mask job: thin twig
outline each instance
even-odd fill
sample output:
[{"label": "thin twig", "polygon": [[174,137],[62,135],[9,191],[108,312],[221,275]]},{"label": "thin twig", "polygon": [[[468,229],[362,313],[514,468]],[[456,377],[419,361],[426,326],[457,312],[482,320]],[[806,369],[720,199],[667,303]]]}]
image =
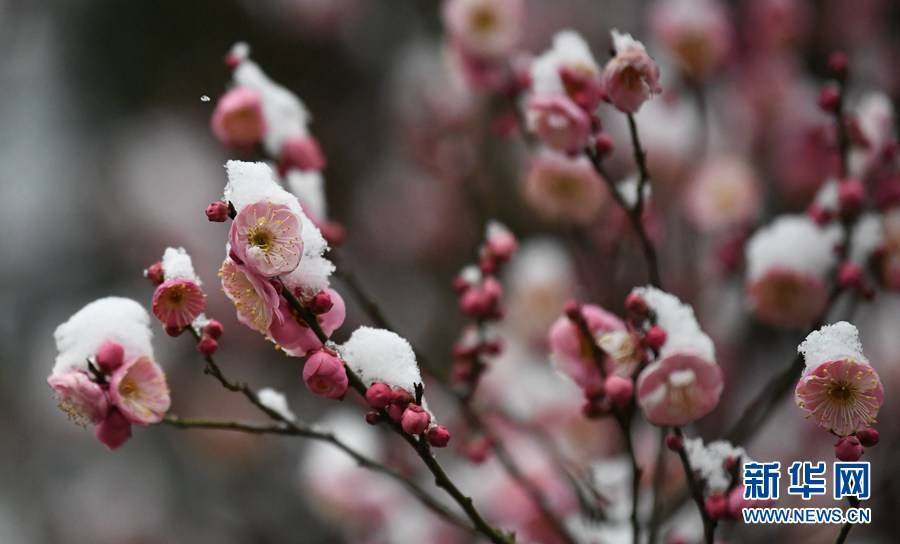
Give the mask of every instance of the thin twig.
[{"label": "thin twig", "polygon": [[[847,537],[854,524],[848,520],[841,528],[835,540],[835,544],[843,544],[846,540]],[[849,497],[848,500],[850,506],[855,508],[859,506],[860,503],[859,500],[853,497]]]},{"label": "thin twig", "polygon": [[[691,495],[700,512],[704,527],[704,537],[706,544],[713,544],[717,521],[710,516],[706,510],[702,487],[697,480],[684,446],[676,450],[685,473]],[[683,442],[684,438],[682,430],[678,427],[674,427],[673,431]]]}]

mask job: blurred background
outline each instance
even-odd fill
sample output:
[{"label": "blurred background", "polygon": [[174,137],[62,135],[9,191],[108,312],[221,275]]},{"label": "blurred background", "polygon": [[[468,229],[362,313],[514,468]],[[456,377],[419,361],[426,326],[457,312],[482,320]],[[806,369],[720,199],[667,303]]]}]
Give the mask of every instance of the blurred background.
[{"label": "blurred background", "polygon": [[[520,237],[523,249],[507,274],[510,352],[546,364],[543,334],[572,294],[618,311],[623,294],[645,280],[640,256],[622,218],[606,212],[591,229],[577,230],[540,219],[524,202],[519,189],[526,149],[517,137],[497,137],[496,105],[453,84],[445,56],[439,2],[419,0],[239,0],[155,2],[0,0],[0,246],[6,258],[0,270],[0,427],[5,437],[0,453],[0,542],[70,543],[429,541],[400,536],[354,538],[310,483],[306,445],[299,440],[181,431],[169,428],[140,429],[128,445],[113,455],[59,413],[45,380],[55,356],[52,330],[88,301],[113,293],[149,303],[152,290],[141,273],[169,245],[186,247],[209,291],[209,313],[224,322],[227,331],[218,358],[229,374],[260,387],[270,385],[285,391],[295,413],[312,422],[334,406],[305,392],[298,365],[238,324],[215,276],[223,255],[224,227],[207,221],[202,210],[222,193],[225,159],[241,157],[221,147],[209,130],[210,114],[231,77],[222,58],[236,40],[250,43],[253,59],[274,79],[300,96],[314,116],[311,128],[329,159],[325,174],[330,217],[345,224],[349,238],[338,254],[405,336],[447,369],[452,345],[463,325],[449,281],[462,266],[474,260],[486,218],[499,217]],[[704,109],[697,108],[689,90],[664,83],[667,93],[638,116],[659,194],[678,195],[698,164],[699,122],[717,150],[740,153],[765,188],[759,224],[784,210],[802,210],[824,178],[817,158],[815,97],[829,52],[839,47],[851,53],[855,91],[880,90],[896,105],[900,92],[898,3],[890,0],[747,1],[723,3],[736,30],[733,54],[707,93]],[[739,266],[721,266],[721,253],[738,231],[711,234],[685,220],[678,210],[662,214],[667,234],[661,250],[668,285],[696,308],[717,345],[728,384],[722,406],[700,425],[700,434],[713,437],[735,418],[771,370],[789,362],[799,338],[751,322],[743,305]],[[650,2],[578,0],[527,1],[522,50],[541,52],[558,29],[573,28],[588,38],[598,59],[606,60],[610,28],[618,27],[653,45],[649,27]],[[168,372],[176,414],[251,418],[254,413],[202,374],[200,359],[187,338],[169,339],[156,325],[156,356]],[[889,390],[900,385],[900,299],[885,291],[873,303],[850,306],[888,392],[880,423],[896,435],[897,405]],[[830,439],[811,429],[787,400],[747,451],[756,459],[830,458]],[[896,441],[872,451],[874,524],[855,533],[860,542],[896,542],[900,488],[883,476],[896,467]],[[632,173],[625,134],[612,118],[608,129],[618,143],[610,171],[623,179]],[[786,542],[826,542],[832,530],[807,529],[784,533]],[[348,318],[337,339],[368,321],[351,295],[347,294]],[[724,533],[730,542],[771,540],[772,528]],[[582,442],[603,442],[602,431],[583,426],[571,432]],[[746,53],[753,48],[777,48],[767,60]],[[580,403],[559,402],[577,418]],[[648,457],[655,443],[647,428]],[[580,452],[610,449],[601,443]],[[377,477],[361,485],[379,487]]]}]

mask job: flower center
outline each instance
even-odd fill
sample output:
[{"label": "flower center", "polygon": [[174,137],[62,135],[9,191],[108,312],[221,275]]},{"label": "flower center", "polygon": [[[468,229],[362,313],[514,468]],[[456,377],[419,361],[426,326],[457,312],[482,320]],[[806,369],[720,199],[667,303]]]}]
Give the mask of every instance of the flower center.
[{"label": "flower center", "polygon": [[268,252],[272,244],[273,240],[272,234],[268,229],[261,227],[253,227],[248,234],[248,241],[252,246],[260,248],[263,252]]},{"label": "flower center", "polygon": [[495,28],[497,21],[497,17],[494,11],[488,6],[481,6],[480,8],[474,9],[470,15],[470,23],[474,31],[481,33],[485,33]]},{"label": "flower center", "polygon": [[856,394],[855,388],[850,384],[846,382],[837,382],[829,387],[827,394],[828,397],[832,402],[843,405],[851,404],[855,400]]},{"label": "flower center", "polygon": [[126,378],[120,382],[119,389],[120,394],[125,398],[131,400],[138,396],[138,388],[134,381],[130,379]]},{"label": "flower center", "polygon": [[166,296],[169,302],[174,305],[180,305],[184,299],[184,289],[181,285],[176,285],[169,289]]}]

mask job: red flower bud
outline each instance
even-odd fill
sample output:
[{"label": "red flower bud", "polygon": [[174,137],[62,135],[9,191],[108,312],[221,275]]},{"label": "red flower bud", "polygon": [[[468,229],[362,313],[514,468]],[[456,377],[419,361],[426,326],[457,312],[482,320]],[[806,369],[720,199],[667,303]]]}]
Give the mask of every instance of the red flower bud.
[{"label": "red flower bud", "polygon": [[450,433],[448,429],[441,425],[436,425],[427,430],[426,438],[429,444],[433,447],[441,448],[446,447],[450,440]]},{"label": "red flower bud", "polygon": [[857,437],[852,435],[840,438],[838,442],[834,446],[836,458],[842,461],[846,461],[850,462],[859,460],[864,453],[864,449]]},{"label": "red flower bud", "polygon": [[224,202],[220,201],[214,201],[207,206],[206,211],[207,219],[211,222],[223,222],[227,220],[229,213],[228,205]]}]

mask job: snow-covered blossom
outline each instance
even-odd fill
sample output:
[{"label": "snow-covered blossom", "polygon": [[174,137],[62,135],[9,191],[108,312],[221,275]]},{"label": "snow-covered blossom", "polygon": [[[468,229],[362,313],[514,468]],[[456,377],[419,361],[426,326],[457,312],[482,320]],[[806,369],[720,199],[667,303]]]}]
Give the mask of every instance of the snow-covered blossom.
[{"label": "snow-covered blossom", "polygon": [[260,95],[255,90],[245,87],[235,87],[226,92],[218,101],[211,120],[211,127],[214,134],[222,143],[228,146],[248,148],[256,145],[264,136],[267,126],[263,114]]},{"label": "snow-covered blossom", "polygon": [[685,198],[689,220],[705,231],[714,231],[728,227],[749,224],[758,213],[761,203],[761,184],[749,164],[742,158],[721,156],[706,162],[695,175],[687,191]]},{"label": "snow-covered blossom", "polygon": [[605,65],[602,75],[602,84],[608,100],[618,109],[626,113],[634,113],[638,111],[643,103],[655,94],[659,94],[662,90],[659,84],[660,75],[658,66],[650,57],[642,43],[632,38],[630,34],[620,32],[614,29],[612,33],[613,47],[616,55]]},{"label": "snow-covered blossom", "polygon": [[416,384],[421,384],[422,380],[414,352],[408,341],[389,330],[362,326],[355,330],[347,341],[339,347],[339,354],[346,363],[360,378],[367,387],[378,381],[394,387],[400,387],[413,394]]},{"label": "snow-covered blossom", "polygon": [[206,295],[196,282],[186,279],[175,278],[164,282],[155,289],[152,301],[152,310],[154,314],[165,327],[180,330],[192,323],[203,311],[206,306]]},{"label": "snow-covered blossom", "polygon": [[144,356],[127,362],[112,374],[109,385],[110,400],[131,423],[143,425],[158,423],[169,409],[170,401],[169,390],[165,375],[160,367],[149,357]]},{"label": "snow-covered blossom", "polygon": [[249,59],[249,49],[245,44],[239,43],[232,50],[232,54],[238,63],[233,72],[233,79],[236,86],[252,90],[259,96],[266,127],[263,143],[268,153],[276,157],[280,156],[284,144],[289,138],[307,136],[310,114],[299,98],[287,89],[271,80],[256,63]]},{"label": "snow-covered blossom", "polygon": [[795,399],[798,406],[820,426],[840,436],[846,436],[867,427],[873,423],[884,399],[884,391],[879,377],[863,353],[857,330],[852,324],[841,321],[812,332],[798,348],[806,363],[806,369],[795,390]]},{"label": "snow-covered blossom", "polygon": [[586,224],[593,220],[607,202],[609,197],[602,178],[596,172],[587,157],[583,156],[574,158],[548,149],[542,149],[533,156],[524,181],[525,196],[530,205],[542,216],[549,220],[566,223]]},{"label": "snow-covered blossom", "polygon": [[718,404],[723,386],[722,371],[716,363],[713,343],[707,335],[701,330],[691,307],[681,302],[677,297],[652,287],[637,288],[632,292],[643,298],[656,317],[656,325],[666,332],[665,342],[659,349],[659,358],[642,371],[637,382],[638,402],[649,422],[657,425],[674,426],[685,425],[706,415]]},{"label": "snow-covered blossom", "polygon": [[709,75],[723,60],[729,50],[731,31],[726,14],[720,3],[714,0],[660,0],[654,4],[651,20],[656,36],[666,47],[686,75],[699,80]]},{"label": "snow-covered blossom", "polygon": [[587,113],[574,102],[564,94],[549,95],[545,94],[538,94],[533,96],[528,100],[526,114],[528,129],[536,135],[542,143],[554,150],[566,153],[574,153],[580,151],[586,144],[591,128],[591,121]]},{"label": "snow-covered blossom", "polygon": [[263,200],[243,207],[238,213],[231,225],[229,234],[231,249],[244,264],[253,271],[265,277],[273,277],[293,271],[299,264],[303,248],[300,219],[288,206]]},{"label": "snow-covered blossom", "polygon": [[501,59],[510,54],[518,43],[522,29],[523,7],[523,0],[446,0],[443,5],[442,12],[445,27],[451,39],[468,54],[477,57],[493,59]]},{"label": "snow-covered blossom", "polygon": [[268,409],[276,413],[288,421],[292,422],[296,422],[296,416],[291,410],[283,393],[272,388],[267,387],[257,391],[257,397],[260,403]]},{"label": "snow-covered blossom", "polygon": [[[732,463],[742,463],[753,462],[742,447],[733,445],[726,440],[717,440],[705,445],[701,438],[685,438],[684,443],[684,448],[693,469],[706,483],[710,492],[725,492],[731,484],[732,475],[728,466]],[[736,470],[739,475],[741,470]]]},{"label": "snow-covered blossom", "polygon": [[590,50],[589,46],[582,36],[571,30],[562,30],[554,36],[552,47],[534,59],[531,68],[532,90],[535,96],[546,96],[565,95],[576,104],[588,111],[593,110],[601,99],[600,69]]},{"label": "snow-covered blossom", "polygon": [[834,248],[837,239],[834,232],[819,227],[806,215],[786,215],[778,218],[769,225],[757,231],[748,242],[746,248],[747,276],[746,286],[748,301],[755,316],[766,323],[785,328],[800,328],[815,320],[824,309],[827,299],[826,276],[836,263]]}]

